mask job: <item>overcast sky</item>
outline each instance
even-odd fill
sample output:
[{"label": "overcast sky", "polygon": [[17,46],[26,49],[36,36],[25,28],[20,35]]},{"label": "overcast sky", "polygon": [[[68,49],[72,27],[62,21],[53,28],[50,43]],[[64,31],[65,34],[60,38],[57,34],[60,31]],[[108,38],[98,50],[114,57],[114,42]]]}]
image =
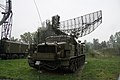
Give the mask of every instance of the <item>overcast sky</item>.
[{"label": "overcast sky", "polygon": [[[90,34],[78,39],[82,40],[86,39],[87,41],[91,41],[94,39],[92,38],[97,38],[101,41],[106,40],[108,40],[111,34],[116,34],[114,33],[120,31],[120,0],[35,0],[39,9],[39,10],[41,17],[42,21],[44,21],[47,19],[51,19],[51,17],[57,14],[60,15],[61,19],[60,17],[61,21],[62,21],[73,18],[77,17],[90,13],[97,11],[102,10],[103,18],[102,24],[93,32]],[[38,26],[40,26],[40,23],[37,11],[33,0],[12,0],[13,14],[13,21],[12,36],[19,38],[20,35],[26,32],[33,32],[37,30]]]}]

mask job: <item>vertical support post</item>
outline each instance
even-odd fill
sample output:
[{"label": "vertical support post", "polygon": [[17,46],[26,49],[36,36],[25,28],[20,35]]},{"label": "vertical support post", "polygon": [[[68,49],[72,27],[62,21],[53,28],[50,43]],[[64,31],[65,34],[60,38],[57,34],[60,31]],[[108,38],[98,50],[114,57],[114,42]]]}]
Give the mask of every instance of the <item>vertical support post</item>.
[{"label": "vertical support post", "polygon": [[1,33],[1,39],[10,39],[11,37],[12,25],[12,17],[13,13],[11,11],[10,15],[6,21],[2,24]]}]

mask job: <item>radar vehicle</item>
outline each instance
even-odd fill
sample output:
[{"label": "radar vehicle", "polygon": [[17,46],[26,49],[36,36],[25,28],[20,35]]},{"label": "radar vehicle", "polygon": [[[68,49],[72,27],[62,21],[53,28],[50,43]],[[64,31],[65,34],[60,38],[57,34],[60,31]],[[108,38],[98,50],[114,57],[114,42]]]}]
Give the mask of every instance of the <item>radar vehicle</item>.
[{"label": "radar vehicle", "polygon": [[[28,62],[31,67],[39,69],[37,68],[44,68],[50,70],[55,70],[59,68],[63,68],[67,69],[72,72],[74,72],[85,63],[85,43],[81,43],[81,41],[77,40],[80,37],[82,37],[90,33],[96,29],[102,22],[102,12],[101,10],[99,11],[82,16],[75,18],[60,22],[60,16],[57,15],[52,17],[52,18],[51,22],[47,22],[46,25],[50,27],[49,31],[53,32],[53,34],[49,33],[50,36],[47,37],[43,43],[33,44],[30,47],[28,59]],[[47,24],[49,23],[50,25]],[[48,33],[47,31],[46,34]]]}]

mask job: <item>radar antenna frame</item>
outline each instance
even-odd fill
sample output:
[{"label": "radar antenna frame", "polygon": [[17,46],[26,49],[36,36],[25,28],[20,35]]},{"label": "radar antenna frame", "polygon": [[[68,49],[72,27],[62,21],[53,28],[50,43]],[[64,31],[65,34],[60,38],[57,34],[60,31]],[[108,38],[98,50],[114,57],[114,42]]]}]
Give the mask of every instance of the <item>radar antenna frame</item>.
[{"label": "radar antenna frame", "polygon": [[101,11],[94,12],[86,15],[71,19],[65,21],[59,22],[60,18],[61,17],[57,15],[52,17],[52,27],[54,31],[57,35],[68,35],[73,36],[71,37],[78,39],[76,38],[82,37],[90,33],[96,29],[102,22],[102,11],[100,10]]},{"label": "radar antenna frame", "polygon": [[3,16],[3,17],[0,22],[1,27],[2,25],[1,32],[1,39],[6,39],[11,38],[12,22],[12,15],[13,17],[12,9],[12,5],[11,0],[6,0],[6,5],[4,7],[5,11],[4,9],[5,12],[2,12]]}]

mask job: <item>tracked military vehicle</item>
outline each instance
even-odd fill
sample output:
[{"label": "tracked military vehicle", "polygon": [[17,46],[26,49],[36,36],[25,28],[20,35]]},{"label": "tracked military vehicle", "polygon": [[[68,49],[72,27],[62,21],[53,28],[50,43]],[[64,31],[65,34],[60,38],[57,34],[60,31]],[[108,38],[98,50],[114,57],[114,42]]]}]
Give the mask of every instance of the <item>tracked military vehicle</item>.
[{"label": "tracked military vehicle", "polygon": [[84,36],[90,33],[96,29],[96,27],[97,27],[101,24],[102,20],[102,11],[98,11],[96,12],[79,17],[65,21],[61,22],[59,22],[60,17],[57,15],[52,17],[52,25],[51,23],[52,31],[57,35],[52,36],[48,36],[43,43],[40,43],[36,45],[32,44],[30,47],[29,55],[28,58],[28,62],[31,67],[36,68],[41,68],[41,67],[45,68],[49,70],[54,70],[60,68],[65,68],[72,72],[74,72],[80,67],[84,64],[85,60],[85,43],[81,43],[81,41],[76,41],[77,38]]},{"label": "tracked military vehicle", "polygon": [[34,53],[30,53],[28,60],[29,58],[29,65],[32,67],[36,67],[35,63],[39,61],[40,61],[40,66],[42,66],[50,70],[54,70],[58,68],[59,67],[69,67],[71,71],[75,71],[79,66],[80,68],[80,65],[83,65],[85,61],[84,46],[84,44],[80,43],[80,44],[73,41],[70,36],[66,36],[60,35],[62,36],[51,36],[47,38],[45,43],[38,44],[36,50],[35,49]]}]

